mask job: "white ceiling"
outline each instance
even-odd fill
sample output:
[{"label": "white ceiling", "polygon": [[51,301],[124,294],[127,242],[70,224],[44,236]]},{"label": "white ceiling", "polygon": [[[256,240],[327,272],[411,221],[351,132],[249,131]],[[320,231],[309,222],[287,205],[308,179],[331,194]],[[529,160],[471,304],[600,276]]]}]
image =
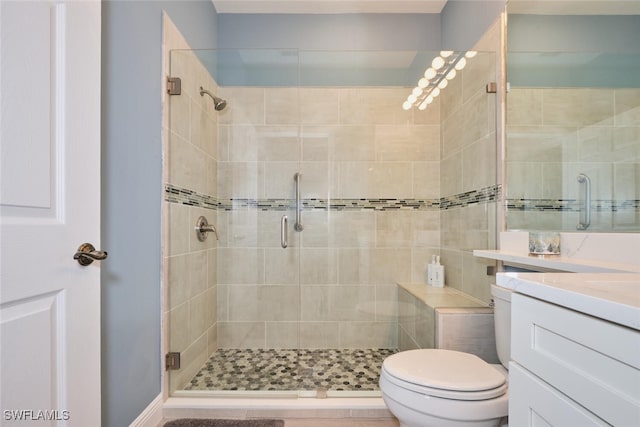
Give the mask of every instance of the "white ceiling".
[{"label": "white ceiling", "polygon": [[[218,13],[289,13],[312,14],[354,13],[440,13],[448,0],[212,0]],[[640,14],[640,0],[508,0],[508,9],[510,13],[538,14],[566,14],[579,15],[590,14],[633,15]]]},{"label": "white ceiling", "polygon": [[313,14],[351,13],[440,13],[448,0],[316,0],[212,0],[218,13],[290,13]]}]

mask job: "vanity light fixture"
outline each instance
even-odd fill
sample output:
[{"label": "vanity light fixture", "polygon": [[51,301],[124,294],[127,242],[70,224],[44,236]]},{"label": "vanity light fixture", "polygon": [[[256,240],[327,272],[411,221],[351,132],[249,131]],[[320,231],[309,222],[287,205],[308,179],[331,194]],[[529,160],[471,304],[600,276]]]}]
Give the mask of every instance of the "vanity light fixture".
[{"label": "vanity light fixture", "polygon": [[403,110],[408,110],[415,106],[422,111],[440,94],[440,91],[446,88],[449,81],[456,77],[458,71],[460,71],[466,66],[467,60],[476,56],[476,51],[459,52],[449,51],[441,51],[439,56],[436,56],[432,61],[430,66],[426,69],[423,77],[419,79],[417,85],[402,105]]}]

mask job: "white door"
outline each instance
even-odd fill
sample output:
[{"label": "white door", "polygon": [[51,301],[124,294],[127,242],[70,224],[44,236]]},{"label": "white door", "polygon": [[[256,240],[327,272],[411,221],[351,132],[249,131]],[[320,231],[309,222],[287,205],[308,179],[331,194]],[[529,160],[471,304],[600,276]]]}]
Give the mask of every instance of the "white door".
[{"label": "white door", "polygon": [[88,242],[100,249],[100,92],[101,4],[97,0],[0,1],[0,384],[0,426],[53,425],[91,427],[100,425],[100,261],[82,267],[73,257],[80,244]]}]

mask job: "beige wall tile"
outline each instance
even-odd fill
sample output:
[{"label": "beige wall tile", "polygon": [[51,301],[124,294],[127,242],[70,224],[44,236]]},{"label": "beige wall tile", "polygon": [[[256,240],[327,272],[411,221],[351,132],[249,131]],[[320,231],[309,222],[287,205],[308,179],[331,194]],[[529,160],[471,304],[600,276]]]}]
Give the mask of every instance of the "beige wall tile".
[{"label": "beige wall tile", "polygon": [[544,125],[559,126],[611,125],[612,125],[614,113],[614,99],[613,92],[608,89],[564,89],[554,88],[543,90],[543,121]]},{"label": "beige wall tile", "polygon": [[228,288],[228,318],[230,322],[257,321],[293,321],[298,319],[298,314],[299,288],[295,286],[236,285]]},{"label": "beige wall tile", "polygon": [[556,126],[534,127],[513,127],[509,126],[507,130],[507,157],[508,161],[544,162],[565,161],[573,161],[577,160],[577,129],[573,127]]},{"label": "beige wall tile", "polygon": [[614,89],[615,105],[615,126],[640,126],[640,89]]},{"label": "beige wall tile", "polygon": [[185,301],[185,303],[178,305],[169,312],[169,323],[168,327],[170,332],[169,335],[169,351],[176,351],[181,352],[185,350],[191,342],[189,339],[189,305]]},{"label": "beige wall tile", "polygon": [[461,150],[452,155],[442,159],[440,169],[440,191],[441,197],[447,197],[459,194],[462,192],[463,185],[462,176],[462,163],[463,159]]},{"label": "beige wall tile", "polygon": [[339,164],[340,172],[340,181],[339,198],[412,198],[412,186],[411,163],[407,162],[343,162]]},{"label": "beige wall tile", "polygon": [[260,284],[264,283],[264,250],[256,248],[218,248],[218,284]]},{"label": "beige wall tile", "polygon": [[285,284],[298,284],[300,279],[299,268],[300,260],[299,251],[293,250],[284,250],[281,248],[265,248],[265,283],[278,285]]},{"label": "beige wall tile", "polygon": [[337,284],[337,270],[338,266],[337,255],[337,250],[333,248],[302,248],[300,251],[300,283],[303,285],[322,285]]},{"label": "beige wall tile", "polygon": [[472,191],[477,189],[489,187],[497,184],[496,165],[496,144],[495,133],[488,136],[477,141],[466,147],[463,153],[463,159],[462,163],[463,171],[463,182],[462,187],[463,191]]},{"label": "beige wall tile", "polygon": [[339,211],[332,214],[329,220],[329,245],[324,245],[326,246],[339,248],[344,247],[369,247],[374,245],[375,239],[375,217],[374,212],[360,211]]},{"label": "beige wall tile", "polygon": [[542,126],[542,92],[540,89],[518,88],[512,88],[507,95],[506,101],[508,122],[509,126],[534,125]]},{"label": "beige wall tile", "polygon": [[409,282],[411,278],[411,250],[407,248],[375,249],[356,248],[346,248],[338,250],[338,267],[339,269],[338,280],[340,284],[358,285],[371,284],[394,284],[399,282],[404,283]]},{"label": "beige wall tile", "polygon": [[340,89],[326,88],[299,88],[301,102],[300,108],[301,124],[339,124]]},{"label": "beige wall tile", "polygon": [[393,210],[389,211],[380,211],[375,213],[376,217],[376,247],[419,247],[424,246],[431,247],[435,247],[439,246],[440,222],[439,212],[436,210],[431,211],[411,210],[397,211],[399,210]]},{"label": "beige wall tile", "polygon": [[264,164],[255,162],[218,162],[218,197],[223,198],[250,199],[255,199],[264,195]]},{"label": "beige wall tile", "polygon": [[394,348],[397,344],[397,323],[388,322],[351,322],[340,324],[340,348]]},{"label": "beige wall tile", "polygon": [[167,239],[168,243],[167,252],[168,256],[182,254],[188,252],[189,248],[189,232],[192,230],[190,222],[189,207],[184,205],[173,203],[166,203],[167,211],[167,215],[164,220],[168,223],[168,234]]},{"label": "beige wall tile", "polygon": [[265,88],[265,124],[295,124],[300,123],[300,94],[298,88]]},{"label": "beige wall tile", "polygon": [[228,100],[227,107],[218,115],[218,123],[223,124],[247,124],[260,125],[265,124],[265,94],[263,88],[224,87],[220,87],[218,96]]},{"label": "beige wall tile", "polygon": [[403,88],[349,88],[340,90],[340,123],[345,124],[397,124],[408,123],[412,118],[411,112],[405,111],[401,108],[394,108],[389,106],[401,106],[406,99],[407,95],[407,89]]},{"label": "beige wall tile", "polygon": [[266,348],[275,349],[295,349],[299,348],[298,330],[299,328],[299,322],[266,322]]},{"label": "beige wall tile", "polygon": [[218,348],[265,348],[265,322],[218,322]]},{"label": "beige wall tile", "polygon": [[413,197],[417,199],[438,199],[440,196],[440,160],[432,162],[412,162],[413,184]]},{"label": "beige wall tile", "polygon": [[300,331],[300,344],[301,348],[339,348],[339,322],[301,322],[299,327]]},{"label": "beige wall tile", "polygon": [[409,126],[405,125],[377,125],[375,128],[375,138],[376,160],[381,161],[438,161],[440,157],[440,126],[436,125],[413,125]]}]

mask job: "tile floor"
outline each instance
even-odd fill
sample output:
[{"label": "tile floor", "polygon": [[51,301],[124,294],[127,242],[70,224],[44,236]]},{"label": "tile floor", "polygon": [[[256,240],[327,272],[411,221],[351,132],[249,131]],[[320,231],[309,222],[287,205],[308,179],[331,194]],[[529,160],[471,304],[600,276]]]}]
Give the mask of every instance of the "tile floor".
[{"label": "tile floor", "polygon": [[215,352],[184,390],[276,390],[281,391],[292,390],[363,391],[378,391],[379,374],[383,360],[388,356],[398,351],[394,349],[319,349],[315,350],[293,349],[223,349]]}]

